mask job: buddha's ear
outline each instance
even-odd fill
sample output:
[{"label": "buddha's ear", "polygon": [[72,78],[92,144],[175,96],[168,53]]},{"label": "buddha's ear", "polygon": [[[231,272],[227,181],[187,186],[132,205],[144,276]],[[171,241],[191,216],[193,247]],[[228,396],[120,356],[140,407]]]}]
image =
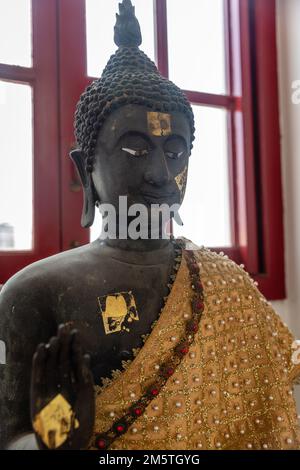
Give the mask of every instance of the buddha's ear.
[{"label": "buddha's ear", "polygon": [[84,196],[84,200],[81,220],[81,224],[83,228],[88,228],[93,225],[95,214],[95,201],[93,184],[91,174],[86,170],[85,161],[83,154],[80,149],[75,149],[70,152],[70,156],[76,167],[83,187]]}]

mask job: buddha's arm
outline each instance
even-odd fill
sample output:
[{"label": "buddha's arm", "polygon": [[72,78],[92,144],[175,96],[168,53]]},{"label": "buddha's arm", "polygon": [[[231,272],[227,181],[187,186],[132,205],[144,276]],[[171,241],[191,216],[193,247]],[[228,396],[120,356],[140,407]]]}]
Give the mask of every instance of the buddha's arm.
[{"label": "buddha's arm", "polygon": [[35,440],[32,431],[30,416],[30,382],[32,358],[38,344],[43,341],[47,342],[55,330],[47,310],[47,303],[40,289],[28,280],[28,276],[19,275],[10,280],[3,288],[0,294],[0,339],[5,345],[6,352],[5,363],[0,365],[0,448],[36,448]]}]

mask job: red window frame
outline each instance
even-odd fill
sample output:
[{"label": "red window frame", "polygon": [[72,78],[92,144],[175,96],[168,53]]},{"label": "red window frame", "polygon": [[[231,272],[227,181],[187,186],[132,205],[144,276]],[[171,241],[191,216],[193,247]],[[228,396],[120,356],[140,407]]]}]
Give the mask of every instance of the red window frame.
[{"label": "red window frame", "polygon": [[[57,80],[58,74],[57,65],[56,2],[45,0],[32,0],[32,41],[33,63],[32,68],[4,64],[0,64],[0,80],[30,85],[33,90],[33,232],[33,249],[29,251],[0,251],[0,284],[5,282],[10,277],[25,266],[38,260],[56,253],[60,250],[60,244],[59,173],[58,144],[59,132],[58,119],[58,101]],[[20,192],[20,207],[22,203],[22,188],[17,188]]]},{"label": "red window frame", "polygon": [[[231,192],[230,198],[233,246],[229,248],[221,247],[211,247],[217,251],[222,251],[238,263],[243,263],[246,269],[259,284],[259,288],[269,300],[285,298],[283,220],[281,179],[276,40],[276,0],[224,0],[226,31],[228,82],[228,92],[227,96],[191,91],[185,91],[191,103],[228,109],[228,133],[230,137],[229,165]],[[59,155],[59,169],[54,165],[51,169],[52,180],[59,174],[60,186],[51,209],[53,223],[60,221],[59,249],[63,250],[89,242],[89,231],[82,229],[79,224],[81,213],[82,197],[76,171],[67,156],[74,143],[73,122],[75,106],[81,93],[91,80],[87,75],[86,56],[85,0],[62,0],[55,2],[47,0],[33,0],[35,7],[50,12],[51,33],[58,52],[55,63],[53,47],[48,45],[52,62],[51,77],[57,73],[58,94],[52,103],[51,109],[59,124],[60,139],[56,141],[56,152],[52,142],[52,155]],[[163,75],[168,76],[167,0],[155,0],[156,55],[158,67]],[[41,123],[40,130],[36,129],[40,142],[46,143],[49,136]],[[49,256],[55,250],[53,243],[52,250],[36,252],[37,257]],[[51,80],[50,92],[45,90],[46,95],[55,96],[55,86]],[[32,262],[29,258],[23,260],[20,253],[19,266]],[[55,19],[51,17],[54,13],[52,9],[56,9],[56,37],[53,36]],[[42,39],[46,26],[40,23],[39,29]],[[43,218],[42,208],[36,208],[37,217]],[[40,49],[48,48],[39,39]],[[13,273],[19,265],[14,264],[10,269]],[[9,255],[0,254],[1,259],[9,259]],[[45,220],[47,229],[50,230],[50,222]],[[36,85],[40,81],[36,75]],[[35,194],[40,194],[37,186]],[[12,252],[11,261],[16,256]],[[43,184],[49,184],[48,178]],[[50,240],[46,236],[45,243]],[[39,68],[34,68],[36,74]]]}]

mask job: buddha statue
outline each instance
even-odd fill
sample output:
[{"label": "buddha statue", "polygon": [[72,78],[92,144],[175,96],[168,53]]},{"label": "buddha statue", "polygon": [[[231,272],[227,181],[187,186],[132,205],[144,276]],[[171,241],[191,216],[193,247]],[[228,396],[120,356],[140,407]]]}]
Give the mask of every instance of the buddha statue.
[{"label": "buddha statue", "polygon": [[[79,101],[75,119],[76,149],[71,152],[71,157],[78,170],[84,193],[82,225],[89,228],[94,220],[96,206],[104,216],[104,229],[96,241],[37,262],[20,271],[3,286],[0,298],[0,339],[6,347],[6,361],[0,364],[0,425],[1,447],[11,449],[144,449],[182,450],[221,449],[300,449],[300,438],[292,386],[300,373],[299,362],[295,360],[294,339],[242,266],[237,265],[222,253],[218,254],[204,247],[198,248],[187,240],[167,237],[166,224],[173,217],[180,223],[178,208],[184,199],[190,154],[194,137],[194,122],[192,109],[182,91],[159,73],[154,63],[140,50],[141,32],[130,0],[122,0],[115,28],[116,52],[110,59],[101,77],[88,86]],[[168,219],[150,217],[157,205],[171,208]],[[141,204],[145,209],[139,233],[132,208]],[[106,214],[110,206],[115,210],[116,223]],[[126,211],[120,201],[120,196],[128,201]]]}]

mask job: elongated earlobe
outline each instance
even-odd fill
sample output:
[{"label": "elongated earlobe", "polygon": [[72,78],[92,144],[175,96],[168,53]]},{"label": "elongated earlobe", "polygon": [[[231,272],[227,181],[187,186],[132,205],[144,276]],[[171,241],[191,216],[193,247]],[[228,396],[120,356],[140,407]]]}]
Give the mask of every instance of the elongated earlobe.
[{"label": "elongated earlobe", "polygon": [[76,167],[80,178],[83,189],[83,194],[84,198],[81,222],[82,227],[87,228],[91,227],[94,221],[95,213],[95,194],[91,174],[86,170],[85,165],[85,160],[81,151],[77,149],[70,152],[70,156]]}]

